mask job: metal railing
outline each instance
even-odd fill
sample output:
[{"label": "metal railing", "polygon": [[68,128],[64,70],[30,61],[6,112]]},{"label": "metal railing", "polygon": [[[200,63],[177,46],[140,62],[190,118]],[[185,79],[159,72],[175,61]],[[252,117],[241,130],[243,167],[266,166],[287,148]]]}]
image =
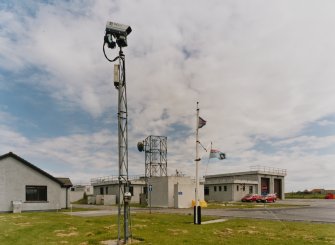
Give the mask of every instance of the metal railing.
[{"label": "metal railing", "polygon": [[250,166],[250,170],[253,171],[259,171],[267,173],[283,175],[286,176],[287,174],[287,170],[285,169],[276,168],[263,166],[257,165],[255,166]]},{"label": "metal railing", "polygon": [[[103,176],[105,177],[101,177],[93,178],[91,180],[91,185],[95,184],[110,183],[118,183],[118,176]],[[141,178],[145,178],[143,176],[135,175],[134,176],[130,176],[129,175],[128,180],[137,180]]]}]

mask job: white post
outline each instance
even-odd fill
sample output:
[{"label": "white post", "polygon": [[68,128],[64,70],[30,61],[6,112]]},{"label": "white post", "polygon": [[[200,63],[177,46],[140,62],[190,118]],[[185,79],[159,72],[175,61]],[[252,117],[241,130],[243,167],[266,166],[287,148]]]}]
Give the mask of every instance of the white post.
[{"label": "white post", "polygon": [[198,222],[198,208],[199,204],[198,202],[199,196],[198,198],[199,180],[199,169],[198,171],[199,165],[199,160],[200,162],[199,153],[199,148],[198,150],[199,141],[198,136],[199,138],[198,130],[199,132],[199,108],[198,106],[199,102],[197,102],[197,106],[196,121],[196,157],[195,162],[196,160],[196,181],[195,198],[195,224],[199,223]]}]

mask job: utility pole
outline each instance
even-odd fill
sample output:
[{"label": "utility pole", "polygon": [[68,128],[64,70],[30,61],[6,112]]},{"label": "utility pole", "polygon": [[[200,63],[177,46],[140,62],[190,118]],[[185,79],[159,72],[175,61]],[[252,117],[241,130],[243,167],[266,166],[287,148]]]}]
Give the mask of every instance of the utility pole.
[{"label": "utility pole", "polygon": [[[128,127],[127,120],[128,116],[127,107],[126,79],[125,64],[125,56],[122,50],[122,48],[127,46],[127,37],[131,30],[130,26],[112,22],[107,22],[106,29],[106,33],[104,38],[103,51],[107,60],[111,62],[119,61],[119,64],[114,64],[114,85],[118,92],[118,140],[119,162],[118,192],[119,196],[118,205],[118,244],[121,244],[121,210],[123,205],[123,216],[124,220],[123,229],[123,236],[124,240],[123,244],[127,244],[129,239],[131,236],[131,232],[129,228],[130,224],[130,209],[129,205],[131,198],[131,194],[129,191],[130,182],[128,176]],[[116,48],[116,43],[119,48],[119,55],[111,61],[106,55],[105,50],[106,43],[110,49]]]},{"label": "utility pole", "polygon": [[201,160],[199,156],[199,108],[198,106],[199,102],[197,102],[196,119],[196,160],[195,158],[196,164],[196,179],[195,198],[194,217],[194,224],[201,224],[201,216],[199,202],[199,192],[198,194],[199,188],[199,163]]}]

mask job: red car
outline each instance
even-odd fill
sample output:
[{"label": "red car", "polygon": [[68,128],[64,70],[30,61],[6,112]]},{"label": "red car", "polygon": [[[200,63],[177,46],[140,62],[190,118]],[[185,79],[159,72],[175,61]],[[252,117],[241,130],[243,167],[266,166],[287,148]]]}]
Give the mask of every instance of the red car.
[{"label": "red car", "polygon": [[242,198],[241,201],[244,202],[254,202],[259,200],[263,197],[257,194],[248,194]]},{"label": "red car", "polygon": [[331,193],[328,193],[325,197],[325,199],[335,199],[335,194]]},{"label": "red car", "polygon": [[267,195],[260,197],[262,198],[257,201],[260,202],[265,202],[263,203],[274,202],[272,203],[276,202],[277,198],[276,194],[267,194]]}]

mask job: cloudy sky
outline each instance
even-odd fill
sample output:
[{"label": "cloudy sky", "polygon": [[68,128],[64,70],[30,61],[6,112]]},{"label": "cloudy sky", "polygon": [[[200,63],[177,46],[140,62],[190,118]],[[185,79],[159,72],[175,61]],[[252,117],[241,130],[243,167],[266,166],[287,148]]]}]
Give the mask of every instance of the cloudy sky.
[{"label": "cloudy sky", "polygon": [[[113,65],[104,58],[102,48],[105,26],[108,20],[130,25],[134,31],[128,36],[128,47],[124,50],[126,57],[129,122],[129,175],[144,175],[144,154],[137,151],[136,144],[150,135],[168,136],[168,172],[173,175],[176,169],[187,175],[194,176],[196,102],[200,101],[200,116],[207,121],[207,125],[200,129],[200,142],[206,146],[212,141],[214,147],[226,153],[227,159],[222,161],[214,159],[208,160],[206,152],[202,152],[201,175],[242,171],[247,171],[254,165],[287,169],[286,191],[292,191],[316,188],[335,189],[335,66],[334,1],[285,0],[281,1],[247,0],[165,1],[161,0],[33,1],[0,1],[0,155],[11,151],[55,176],[70,177],[74,183],[87,183],[94,177],[117,175],[117,92],[113,85]],[[112,58],[117,55],[117,50],[108,50],[108,55]]]}]

